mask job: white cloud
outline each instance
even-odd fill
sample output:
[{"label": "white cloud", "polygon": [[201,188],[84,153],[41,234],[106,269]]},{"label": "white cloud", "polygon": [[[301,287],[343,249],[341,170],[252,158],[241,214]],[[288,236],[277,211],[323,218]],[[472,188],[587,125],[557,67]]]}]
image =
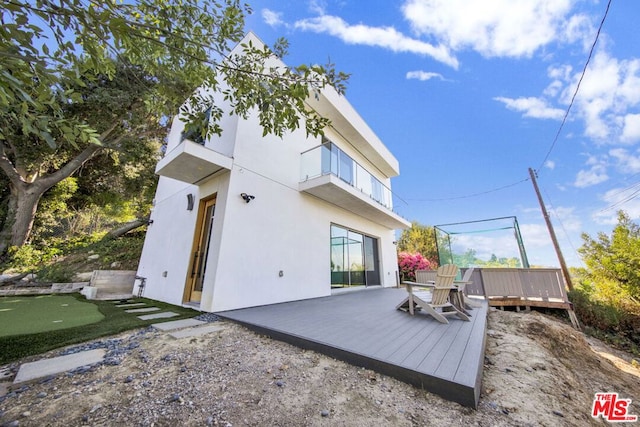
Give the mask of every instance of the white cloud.
[{"label": "white cloud", "polygon": [[520,224],[519,228],[526,248],[534,248],[549,247],[551,243],[548,230],[545,224],[536,224],[530,223],[532,224]]},{"label": "white cloud", "polygon": [[553,119],[558,120],[562,119],[565,113],[562,109],[550,107],[544,99],[532,97],[514,99],[503,97],[495,97],[494,100],[504,103],[508,109],[523,113],[524,117],[529,117],[541,119]]},{"label": "white cloud", "polygon": [[553,206],[548,209],[552,214],[552,222],[557,222],[561,223],[561,227],[563,231],[570,232],[581,232],[582,228],[582,222],[578,216],[575,212],[575,207],[565,207],[561,206],[555,207]]},{"label": "white cloud", "polygon": [[579,15],[570,16],[573,0],[493,0],[489,2],[482,2],[474,0],[407,0],[402,8],[404,15],[416,33],[433,37],[445,43],[453,49],[471,48],[488,57],[527,57],[550,43],[560,40],[572,41],[584,35],[587,19]]},{"label": "white cloud", "polygon": [[310,0],[308,6],[309,9],[312,13],[320,15],[324,15],[325,14],[326,6],[326,2],[323,0]]},{"label": "white cloud", "polygon": [[362,24],[350,25],[339,17],[328,15],[322,15],[317,17],[300,20],[294,24],[295,28],[318,33],[326,33],[339,38],[345,43],[381,47],[396,52],[404,52],[424,55],[457,69],[460,63],[445,45],[435,46],[417,39],[407,37],[392,27],[373,27]]},{"label": "white cloud", "polygon": [[616,166],[622,173],[627,174],[631,174],[640,173],[640,156],[629,153],[629,151],[623,148],[610,149],[609,154],[612,158],[616,160]]},{"label": "white cloud", "polygon": [[607,181],[610,177],[607,175],[606,166],[603,164],[594,164],[587,170],[580,170],[577,174],[576,179],[573,185],[579,188],[583,188],[591,186]]},{"label": "white cloud", "polygon": [[[584,125],[584,135],[598,144],[632,144],[640,141],[640,59],[620,60],[609,55],[605,50],[601,48],[593,57],[582,81],[569,116],[571,120],[581,120]],[[568,65],[555,65],[548,68],[547,74],[551,81],[543,91],[543,97],[528,97],[514,98],[498,97],[494,99],[504,103],[509,109],[520,112],[526,117],[545,119],[553,118],[558,119],[562,117],[574,94],[583,69],[575,69]],[[595,177],[593,173],[582,172],[583,177]],[[562,109],[553,105],[563,105]]]},{"label": "white cloud", "polygon": [[427,81],[434,78],[437,78],[444,81],[445,80],[443,76],[441,74],[433,72],[417,71],[411,71],[406,73],[406,78],[409,79],[416,79],[422,81]]},{"label": "white cloud", "polygon": [[265,23],[272,27],[275,27],[280,25],[284,23],[283,22],[281,18],[282,14],[268,9],[262,9],[261,14],[263,19]]},{"label": "white cloud", "polygon": [[474,234],[461,234],[453,236],[451,243],[453,251],[457,253],[463,253],[470,249],[475,251],[477,257],[483,260],[489,260],[492,255],[496,255],[499,258],[509,258],[513,257],[520,258],[517,242],[512,231],[508,233],[486,233],[482,235]]},{"label": "white cloud", "polygon": [[547,160],[544,164],[545,167],[551,170],[555,169],[555,162],[551,160]]},{"label": "white cloud", "polygon": [[630,142],[632,143],[640,141],[640,114],[627,114],[624,118],[624,123],[621,138],[622,142]]},{"label": "white cloud", "polygon": [[[634,142],[640,139],[640,121],[635,113],[640,106],[640,59],[620,60],[610,56],[605,50],[600,50],[594,56],[585,74],[575,101],[575,114],[583,119],[585,126],[585,135],[598,142],[605,143],[625,143]],[[566,88],[559,97],[560,102],[568,104],[574,92],[582,70],[578,70],[570,76],[562,76]]]}]

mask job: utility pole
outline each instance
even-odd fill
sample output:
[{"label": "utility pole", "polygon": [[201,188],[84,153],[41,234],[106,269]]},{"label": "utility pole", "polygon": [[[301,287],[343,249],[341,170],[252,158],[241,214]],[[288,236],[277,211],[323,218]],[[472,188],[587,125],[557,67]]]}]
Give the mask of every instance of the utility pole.
[{"label": "utility pole", "polygon": [[561,251],[548,213],[538,187],[535,172],[532,168],[528,168],[529,172],[537,197],[554,247],[560,264],[562,273],[569,290],[573,290],[573,286],[567,266]]}]

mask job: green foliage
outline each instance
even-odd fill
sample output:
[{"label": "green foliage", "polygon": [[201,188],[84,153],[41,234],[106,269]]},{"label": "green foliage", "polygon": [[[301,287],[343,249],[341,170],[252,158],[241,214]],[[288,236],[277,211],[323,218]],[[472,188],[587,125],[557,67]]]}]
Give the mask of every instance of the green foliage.
[{"label": "green foliage", "polygon": [[480,267],[506,268],[521,268],[522,266],[519,258],[513,257],[509,258],[503,257],[498,258],[495,254],[492,254],[489,260],[485,261],[475,258],[474,264]]},{"label": "green foliage", "polygon": [[64,265],[55,263],[50,265],[46,265],[37,272],[37,278],[38,282],[45,283],[69,283],[73,281],[74,272],[70,270]]},{"label": "green foliage", "polygon": [[418,253],[428,260],[432,264],[437,266],[438,260],[438,255],[433,227],[419,224],[417,221],[413,221],[411,228],[403,230],[397,245],[399,252]]},{"label": "green foliage", "polygon": [[469,267],[473,266],[476,267],[499,268],[521,268],[522,266],[519,258],[513,257],[509,258],[505,257],[498,258],[494,253],[487,261],[477,257],[477,252],[473,249],[468,249],[464,254],[454,253],[451,255],[454,264],[463,267]]},{"label": "green foliage", "polygon": [[[25,133],[54,147],[60,142],[55,139],[55,131],[64,135],[64,142],[73,145],[79,142],[98,142],[99,137],[94,128],[63,114],[65,101],[81,102],[82,94],[68,87],[64,92],[65,99],[59,99],[51,90],[58,87],[60,79],[86,84],[81,77],[87,73],[111,79],[116,73],[115,57],[140,68],[153,78],[146,81],[173,79],[174,84],[157,86],[157,96],[145,100],[149,111],[159,111],[173,116],[176,107],[204,83],[204,88],[216,90],[226,83],[226,94],[237,114],[243,116],[256,106],[266,131],[281,135],[287,129],[297,129],[299,116],[305,118],[309,133],[320,133],[326,123],[305,108],[304,103],[310,92],[332,84],[342,93],[347,75],[335,71],[332,64],[325,66],[273,67],[265,64],[274,54],[270,49],[258,49],[251,45],[244,46],[246,56],[229,56],[230,47],[243,37],[245,16],[252,9],[236,0],[139,0],[135,2],[63,0],[55,4],[48,1],[9,0],[1,17],[0,48],[3,58],[0,68],[0,109],[10,108],[13,112],[7,119],[18,121]],[[216,123],[222,113],[213,103],[213,97],[203,92],[194,93],[188,113],[214,108],[212,117]],[[280,40],[274,49],[280,55],[286,53],[287,43]],[[28,89],[37,78],[39,84],[35,92]],[[210,130],[217,134],[221,129],[214,124]],[[0,131],[0,140],[7,137]]]},{"label": "green foliage", "polygon": [[572,302],[577,316],[585,327],[585,332],[611,343],[617,347],[640,356],[640,305],[632,302],[618,303],[607,302],[597,297],[595,289],[588,284],[579,283],[573,290],[568,292],[568,297]]},{"label": "green foliage", "polygon": [[[28,242],[35,209],[40,197],[52,186],[83,168],[77,178],[78,187],[70,200],[53,191],[44,201],[50,214],[36,222],[36,229],[45,235],[54,231],[53,218],[93,206],[116,206],[131,202],[139,206],[138,213],[148,209],[155,184],[153,170],[168,119],[180,111],[191,128],[199,129],[202,137],[220,133],[221,108],[213,102],[215,92],[221,90],[231,106],[231,113],[244,117],[255,111],[265,132],[281,136],[287,131],[299,128],[302,120],[308,134],[319,135],[328,122],[306,107],[307,98],[329,85],[343,93],[348,75],[336,71],[333,64],[291,67],[273,64],[274,55],[285,55],[288,45],[281,39],[273,50],[245,44],[241,55],[230,54],[230,47],[243,39],[245,15],[252,11],[237,0],[140,0],[134,2],[65,0],[54,3],[47,0],[7,0],[0,18],[0,148],[0,168],[6,176],[11,191],[0,190],[2,219],[0,234],[0,256],[10,244],[18,246]],[[34,196],[16,212],[17,199],[26,199],[27,190]]]},{"label": "green foliage", "polygon": [[17,272],[33,272],[37,267],[49,262],[62,253],[60,249],[56,247],[45,247],[41,248],[30,245],[24,245],[20,247],[9,247],[8,255],[9,263],[4,265],[2,269],[10,269]]},{"label": "green foliage", "polygon": [[[111,264],[116,261],[121,266],[114,269],[136,269],[144,241],[145,231],[128,233],[116,239],[103,239],[105,232],[99,232],[91,234],[51,237],[42,242],[41,246],[35,244],[25,245],[19,248],[13,246],[7,261],[0,266],[0,270],[6,270],[16,272],[34,272],[40,282],[71,282],[75,273],[90,271],[97,269],[112,269]],[[88,262],[88,255],[97,254],[100,258]]]},{"label": "green foliage", "polygon": [[108,266],[115,262],[121,263],[122,266],[132,262],[136,265],[141,255],[145,233],[140,231],[137,233],[130,233],[116,239],[101,240],[90,246],[90,249],[100,256],[100,261],[103,265]]},{"label": "green foliage", "polygon": [[594,296],[604,301],[618,303],[631,299],[637,302],[640,301],[640,226],[631,221],[628,215],[621,210],[618,214],[618,223],[610,236],[600,232],[595,240],[585,233],[582,236],[584,244],[579,251],[587,268],[585,272],[585,279],[591,282],[595,290]]},{"label": "green foliage", "polygon": [[626,213],[621,210],[618,214],[618,222],[610,236],[600,232],[595,239],[584,233],[582,236],[584,245],[578,250],[587,268],[572,268],[575,288],[569,295],[579,318],[592,334],[604,339],[624,349],[640,354],[640,270],[640,227],[631,221]]}]

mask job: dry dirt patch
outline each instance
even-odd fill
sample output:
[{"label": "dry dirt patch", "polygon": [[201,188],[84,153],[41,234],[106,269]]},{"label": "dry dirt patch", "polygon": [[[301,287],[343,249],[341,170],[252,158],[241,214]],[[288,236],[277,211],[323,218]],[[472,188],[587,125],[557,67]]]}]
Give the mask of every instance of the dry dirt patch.
[{"label": "dry dirt patch", "polygon": [[[640,371],[630,364],[631,356],[612,351],[596,340],[587,340],[568,325],[535,312],[525,313],[490,311],[482,399],[477,412],[385,376],[257,335],[235,324],[224,322],[222,331],[201,337],[176,340],[161,331],[121,335],[131,348],[119,365],[97,367],[88,372],[48,380],[7,396],[0,403],[0,423],[24,426],[37,425],[66,426],[86,425],[101,426],[121,425],[160,426],[188,425],[259,426],[357,426],[388,425],[392,426],[511,425],[583,426],[605,424],[590,417],[594,392],[613,391],[633,400],[631,414],[640,414]],[[139,347],[130,346],[131,339],[139,341]],[[608,358],[594,351],[594,346],[600,352],[612,355]]]}]

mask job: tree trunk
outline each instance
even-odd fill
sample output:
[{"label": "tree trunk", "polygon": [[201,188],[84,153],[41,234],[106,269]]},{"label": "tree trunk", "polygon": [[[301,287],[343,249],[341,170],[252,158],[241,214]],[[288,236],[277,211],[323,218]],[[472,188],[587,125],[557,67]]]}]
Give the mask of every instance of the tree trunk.
[{"label": "tree trunk", "polygon": [[22,246],[27,240],[30,235],[33,225],[38,204],[46,189],[40,189],[32,184],[22,191],[18,191],[17,203],[17,207],[14,224],[12,228],[10,244],[13,246]]},{"label": "tree trunk", "polygon": [[104,240],[112,239],[117,238],[125,234],[130,231],[142,226],[148,224],[149,218],[145,218],[137,219],[127,223],[116,229],[112,230],[105,235]]},{"label": "tree trunk", "polygon": [[2,231],[0,233],[0,254],[5,252],[11,246],[22,246],[29,238],[33,225],[39,201],[46,190],[49,189],[35,183],[15,186],[10,184],[11,192],[9,198],[9,207]]},{"label": "tree trunk", "polygon": [[5,156],[0,156],[0,166],[10,179],[10,194],[7,214],[0,235],[0,255],[4,255],[10,246],[21,246],[28,241],[33,225],[39,201],[44,193],[56,184],[70,176],[103,147],[92,144],[58,170],[50,174],[36,179],[30,183],[24,180]]},{"label": "tree trunk", "polygon": [[0,231],[0,257],[2,257],[6,252],[10,244],[13,225],[16,217],[17,205],[18,196],[14,186],[10,183],[9,185],[10,191],[8,198],[7,213],[2,224],[2,228]]}]

